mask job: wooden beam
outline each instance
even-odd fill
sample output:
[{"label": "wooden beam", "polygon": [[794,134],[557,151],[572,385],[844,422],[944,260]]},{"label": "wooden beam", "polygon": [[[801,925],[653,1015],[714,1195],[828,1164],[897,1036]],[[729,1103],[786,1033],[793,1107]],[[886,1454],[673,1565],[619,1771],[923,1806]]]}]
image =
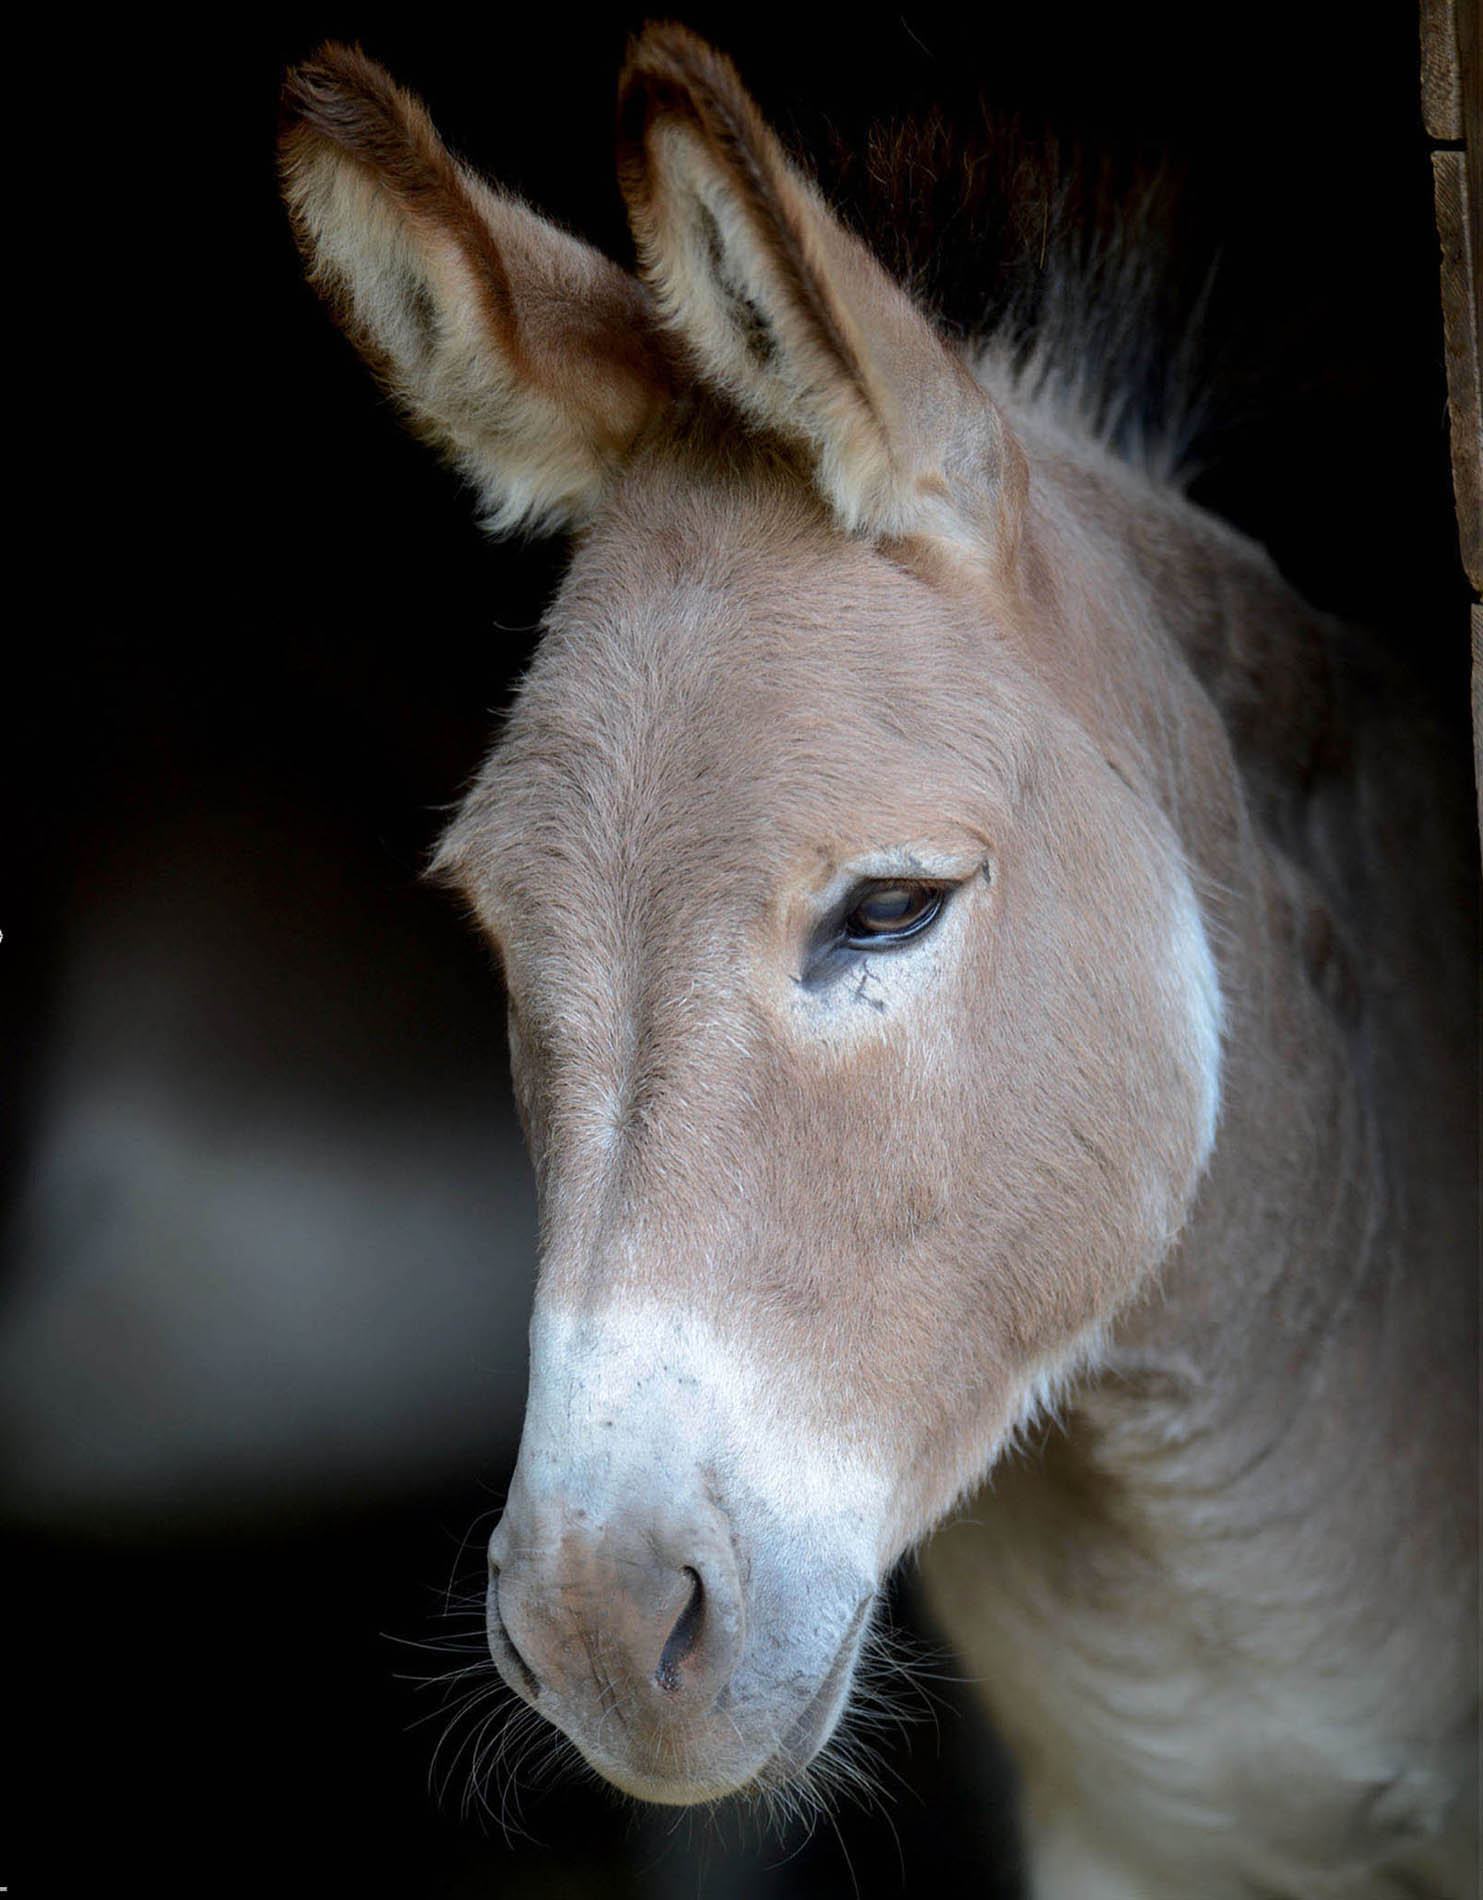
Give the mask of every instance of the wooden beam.
[{"label": "wooden beam", "polygon": [[1475,591],[1483,594],[1483,403],[1480,398],[1477,256],[1473,249],[1467,154],[1456,149],[1433,152],[1436,215],[1441,248],[1441,294],[1447,377],[1452,469],[1463,566]]}]

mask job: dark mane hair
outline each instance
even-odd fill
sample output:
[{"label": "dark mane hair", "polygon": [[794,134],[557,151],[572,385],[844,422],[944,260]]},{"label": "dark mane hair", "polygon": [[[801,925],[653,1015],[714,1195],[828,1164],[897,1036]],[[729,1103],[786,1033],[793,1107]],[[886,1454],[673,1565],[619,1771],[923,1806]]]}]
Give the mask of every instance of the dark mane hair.
[{"label": "dark mane hair", "polygon": [[1025,396],[1078,423],[1120,456],[1162,479],[1183,483],[1193,475],[1221,382],[1211,321],[1217,247],[1196,226],[1172,165],[1151,152],[1092,152],[1085,145],[981,106],[977,120],[964,127],[940,111],[894,123],[877,123],[859,145],[836,136],[818,166],[824,189],[885,264],[976,358],[1009,375]]}]

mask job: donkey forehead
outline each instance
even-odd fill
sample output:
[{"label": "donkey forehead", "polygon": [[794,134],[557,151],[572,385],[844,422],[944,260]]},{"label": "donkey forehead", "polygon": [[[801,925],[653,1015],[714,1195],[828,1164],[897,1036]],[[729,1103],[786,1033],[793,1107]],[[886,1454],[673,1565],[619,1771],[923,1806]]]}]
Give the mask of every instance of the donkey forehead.
[{"label": "donkey forehead", "polygon": [[815,876],[863,852],[981,836],[989,817],[1011,809],[1029,750],[1025,684],[957,604],[867,544],[841,534],[808,497],[767,481],[680,482],[671,474],[629,481],[578,550],[506,729],[445,845],[443,858],[486,911],[568,879],[661,876],[671,886],[693,872],[712,890],[725,878]]}]

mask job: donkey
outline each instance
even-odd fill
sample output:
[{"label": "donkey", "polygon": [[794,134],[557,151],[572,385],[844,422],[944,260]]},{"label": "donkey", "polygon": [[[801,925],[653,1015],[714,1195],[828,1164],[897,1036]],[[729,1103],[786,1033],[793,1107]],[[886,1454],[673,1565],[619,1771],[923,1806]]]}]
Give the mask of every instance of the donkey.
[{"label": "donkey", "polygon": [[436,858],[493,944],[507,990],[512,1071],[543,1209],[526,1424],[506,1509],[489,1545],[488,1640],[500,1674],[616,1787],[651,1803],[701,1803],[805,1780],[839,1725],[883,1579],[920,1545],[928,1598],[1018,1758],[1030,1890],[1040,1900],[1464,1895],[1474,1874],[1476,1341],[1470,1272],[1473,1081],[1468,859],[1450,855],[1425,740],[1361,640],[1303,605],[1257,548],[1108,444],[1020,353],[950,345],[785,153],[724,57],[678,26],[651,26],[632,47],[621,82],[619,169],[639,261],[632,275],[453,161],[421,107],[361,53],[329,45],[288,82],[282,176],[312,278],[408,414],[472,482],[489,528],[570,532],[574,552],[515,707]]}]

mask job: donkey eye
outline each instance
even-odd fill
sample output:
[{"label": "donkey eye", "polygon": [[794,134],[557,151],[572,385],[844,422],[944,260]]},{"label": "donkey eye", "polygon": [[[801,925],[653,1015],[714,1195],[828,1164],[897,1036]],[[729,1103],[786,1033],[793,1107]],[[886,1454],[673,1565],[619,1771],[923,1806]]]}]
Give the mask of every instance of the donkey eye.
[{"label": "donkey eye", "polygon": [[943,886],[912,881],[874,883],[860,887],[851,896],[851,907],[843,917],[840,936],[846,947],[867,949],[899,944],[921,933],[933,923],[943,907],[947,893]]}]

